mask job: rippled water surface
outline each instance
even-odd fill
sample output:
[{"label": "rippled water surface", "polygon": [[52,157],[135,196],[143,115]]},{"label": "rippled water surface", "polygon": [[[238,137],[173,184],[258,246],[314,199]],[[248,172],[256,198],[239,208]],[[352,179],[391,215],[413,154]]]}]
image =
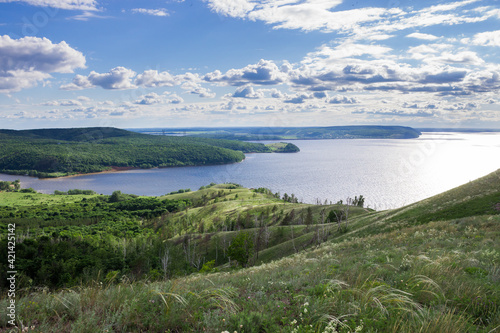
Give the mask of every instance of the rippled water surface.
[{"label": "rippled water surface", "polygon": [[1,180],[21,179],[22,187],[31,187],[45,193],[51,193],[55,190],[82,189],[91,189],[99,193],[110,194],[115,190],[142,195],[161,195],[175,190],[189,188],[193,190],[210,183],[236,182],[246,187],[268,187],[274,192],[294,194],[305,202],[313,203],[317,201],[335,201],[362,194],[371,208],[382,209],[399,207],[432,196],[485,175],[500,168],[500,133],[424,133],[420,138],[408,140],[291,140],[302,150],[298,154],[248,154],[242,163],[219,166],[185,167],[145,170],[136,170],[43,180],[27,177],[0,175]]}]

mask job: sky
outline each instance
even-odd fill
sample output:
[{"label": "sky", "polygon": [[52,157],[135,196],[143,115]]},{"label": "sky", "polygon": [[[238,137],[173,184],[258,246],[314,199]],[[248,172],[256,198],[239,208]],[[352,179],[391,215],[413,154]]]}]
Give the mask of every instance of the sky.
[{"label": "sky", "polygon": [[0,0],[0,128],[15,129],[102,126],[126,128],[161,127],[313,126],[360,125],[400,125],[416,127],[477,128],[500,128],[500,2],[496,0],[433,1],[419,0],[140,0]]}]

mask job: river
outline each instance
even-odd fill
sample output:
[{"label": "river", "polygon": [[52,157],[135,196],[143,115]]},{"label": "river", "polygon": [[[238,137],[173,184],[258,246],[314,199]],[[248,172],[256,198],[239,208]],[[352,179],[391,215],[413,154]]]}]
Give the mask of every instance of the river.
[{"label": "river", "polygon": [[189,188],[195,190],[212,182],[217,183],[234,182],[250,188],[265,187],[275,192],[293,194],[304,202],[311,203],[344,200],[348,197],[363,195],[366,199],[365,204],[378,210],[400,207],[440,193],[485,175],[500,168],[500,133],[425,133],[418,139],[297,140],[292,140],[302,151],[294,154],[247,154],[244,162],[218,166],[183,167],[143,170],[133,170],[42,180],[29,177],[0,174],[0,180],[20,179],[23,188],[31,187],[43,193],[51,193],[55,190],[90,189],[103,194],[111,194],[114,190],[141,195],[159,196],[176,190]]}]

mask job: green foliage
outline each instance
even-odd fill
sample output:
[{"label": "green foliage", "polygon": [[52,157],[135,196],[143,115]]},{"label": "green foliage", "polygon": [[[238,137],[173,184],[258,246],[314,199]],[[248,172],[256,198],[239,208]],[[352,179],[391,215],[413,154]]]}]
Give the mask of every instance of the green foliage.
[{"label": "green foliage", "polygon": [[[169,195],[175,194],[186,193],[192,191],[189,189],[178,189],[180,190],[170,192]],[[204,188],[206,187],[201,186]],[[200,189],[202,189],[201,187]]]},{"label": "green foliage", "polygon": [[206,262],[202,267],[200,271],[200,273],[208,273],[213,271],[215,266],[215,260],[211,260],[211,261]]},{"label": "green foliage", "polygon": [[20,189],[20,181],[18,180],[14,180],[16,181],[0,181],[0,191],[10,192],[12,191],[16,191]]},{"label": "green foliage", "polygon": [[67,192],[55,190],[54,193],[56,195],[93,195],[97,194],[95,191],[91,190],[84,190],[76,189],[73,189],[66,191]]},{"label": "green foliage", "polygon": [[300,149],[295,145],[291,143],[280,142],[278,143],[274,143],[266,144],[267,148],[268,146],[272,152],[279,153],[295,153],[300,151]]},{"label": "green foliage", "polygon": [[27,188],[23,189],[20,189],[19,192],[22,193],[37,193],[36,190],[35,190],[32,188]]},{"label": "green foliage", "polygon": [[248,266],[250,258],[253,256],[254,244],[252,238],[250,234],[246,232],[239,232],[236,237],[233,238],[228,248],[228,256],[233,260],[237,261],[240,265],[244,267]]}]

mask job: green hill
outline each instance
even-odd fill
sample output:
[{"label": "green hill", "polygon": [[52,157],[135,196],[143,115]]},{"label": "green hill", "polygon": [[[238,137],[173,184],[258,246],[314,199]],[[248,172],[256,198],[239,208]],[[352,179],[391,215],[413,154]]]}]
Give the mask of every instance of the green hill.
[{"label": "green hill", "polygon": [[143,168],[222,164],[238,162],[244,159],[244,154],[249,152],[266,153],[274,151],[270,147],[257,143],[201,138],[152,136],[114,128],[73,128],[71,129],[43,129],[18,131],[10,130],[0,130],[0,173],[18,174],[42,177],[55,177],[81,173],[99,172],[116,168]]},{"label": "green hill", "polygon": [[[34,331],[55,332],[235,332],[494,332],[500,326],[500,170],[447,192],[399,209],[377,212],[343,204],[313,205],[298,203],[293,195],[279,196],[265,189],[246,189],[234,184],[209,185],[197,191],[181,191],[157,198],[139,197],[118,193],[111,196],[87,195],[50,195],[14,192],[0,192],[0,218],[3,227],[15,223],[19,238],[16,248],[18,271],[16,301],[18,319],[27,327],[34,326]],[[331,221],[327,218],[347,209],[349,217]],[[8,298],[3,293],[0,306],[6,309]],[[6,317],[1,317],[0,327],[9,327]],[[0,243],[0,251],[6,251],[7,245],[5,238]],[[6,265],[6,253],[1,253],[1,265]],[[43,285],[51,288],[39,290]]]}]

